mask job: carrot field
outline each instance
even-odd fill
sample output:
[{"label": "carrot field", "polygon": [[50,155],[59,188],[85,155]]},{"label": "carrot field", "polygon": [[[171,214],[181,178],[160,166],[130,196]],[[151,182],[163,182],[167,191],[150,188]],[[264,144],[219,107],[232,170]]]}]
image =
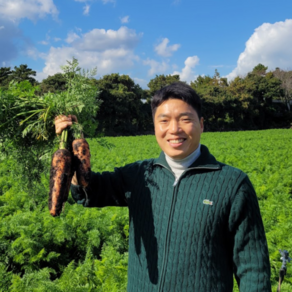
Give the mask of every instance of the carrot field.
[{"label": "carrot field", "polygon": [[[50,158],[43,159],[45,166],[39,183],[31,182],[32,192],[23,187],[23,171],[19,171],[18,162],[8,157],[0,156],[0,291],[126,291],[127,270],[128,213],[126,208],[84,208],[76,204],[70,197],[60,217],[54,218],[50,215],[47,205],[49,188],[49,172]],[[279,249],[286,249],[292,253],[292,153],[292,129],[275,129],[274,130],[231,132],[203,133],[201,141],[219,161],[239,168],[248,174],[256,190],[267,237],[270,257],[273,292],[277,289],[278,275],[281,265]],[[160,150],[153,135],[130,137],[108,137],[88,140],[90,145],[92,169],[97,172],[111,171],[115,168],[135,161],[159,156]],[[280,290],[284,292],[292,291],[292,262],[288,267],[288,272]],[[234,291],[238,291],[235,284]]]}]

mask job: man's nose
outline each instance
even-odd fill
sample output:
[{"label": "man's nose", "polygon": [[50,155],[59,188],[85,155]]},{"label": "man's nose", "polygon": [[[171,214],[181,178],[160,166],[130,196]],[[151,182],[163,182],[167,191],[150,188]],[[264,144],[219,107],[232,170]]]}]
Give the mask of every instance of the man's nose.
[{"label": "man's nose", "polygon": [[170,132],[172,133],[176,133],[180,131],[181,129],[178,121],[176,120],[172,120],[170,123]]}]

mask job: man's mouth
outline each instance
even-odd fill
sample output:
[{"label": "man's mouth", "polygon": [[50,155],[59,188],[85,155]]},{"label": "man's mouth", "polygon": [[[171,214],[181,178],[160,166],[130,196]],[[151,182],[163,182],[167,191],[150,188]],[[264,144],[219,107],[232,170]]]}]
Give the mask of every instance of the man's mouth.
[{"label": "man's mouth", "polygon": [[187,139],[182,138],[180,139],[174,139],[168,140],[169,143],[174,144],[179,144],[185,141]]}]

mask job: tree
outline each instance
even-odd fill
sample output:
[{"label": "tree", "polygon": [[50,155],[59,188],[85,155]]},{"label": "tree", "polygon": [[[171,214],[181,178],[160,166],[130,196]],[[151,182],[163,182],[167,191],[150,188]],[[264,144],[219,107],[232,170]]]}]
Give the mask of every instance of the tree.
[{"label": "tree", "polygon": [[152,122],[151,115],[149,109],[144,107],[151,107],[147,104],[143,104],[142,100],[144,95],[142,88],[138,85],[127,75],[120,75],[116,73],[114,74],[106,75],[102,78],[96,81],[97,86],[101,92],[98,99],[102,101],[100,106],[100,110],[97,116],[98,124],[99,122],[98,130],[107,135],[132,135],[142,131],[149,130],[145,128],[151,126]]},{"label": "tree", "polygon": [[291,110],[292,92],[292,71],[285,71],[278,68],[277,67],[275,71],[273,71],[273,75],[277,78],[281,80],[281,87],[283,90],[283,96],[279,98],[286,104],[289,111]]},{"label": "tree", "polygon": [[61,73],[56,73],[55,75],[49,76],[45,79],[43,79],[40,85],[41,91],[43,93],[51,92],[53,93],[62,91],[66,90],[67,80],[66,82],[66,77]]},{"label": "tree", "polygon": [[195,80],[191,82],[191,86],[200,96],[202,100],[202,110],[205,121],[205,129],[208,131],[228,130],[233,129],[232,123],[234,123],[233,114],[233,108],[231,108],[232,103],[230,101],[230,97],[227,92],[228,84],[227,79],[220,76],[220,74],[216,69],[213,77],[207,76],[200,76]]},{"label": "tree", "polygon": [[7,88],[10,80],[10,76],[11,72],[12,72],[10,67],[1,67],[0,70],[0,87],[4,87]]},{"label": "tree", "polygon": [[261,64],[255,66],[251,73],[250,71],[245,78],[235,78],[230,84],[228,91],[239,100],[241,104],[242,112],[239,116],[240,116],[247,129],[265,129],[274,126],[276,111],[275,106],[272,101],[281,97],[282,95],[282,91],[280,87],[281,83],[279,79],[275,78],[272,72],[266,72],[268,68]]},{"label": "tree", "polygon": [[228,83],[226,78],[221,77],[219,72],[216,69],[213,77],[207,76],[200,76],[195,80],[190,83],[191,87],[195,89],[197,93],[202,95],[202,97],[210,96],[211,97],[217,97],[222,94],[225,95],[226,87],[228,87]]},{"label": "tree", "polygon": [[31,76],[36,76],[36,71],[33,70],[27,67],[29,66],[22,64],[19,67],[15,66],[13,71],[12,71],[10,75],[10,79],[13,80],[20,82],[26,80],[27,80],[33,85],[35,85],[37,83],[36,79]]},{"label": "tree", "polygon": [[254,67],[252,73],[257,75],[264,76],[266,75],[266,70],[267,72],[268,67],[264,66],[263,64],[259,63],[258,65]]},{"label": "tree", "polygon": [[179,75],[156,75],[156,77],[150,80],[150,81],[147,85],[149,88],[149,93],[150,97],[152,97],[156,91],[162,88],[175,82],[181,81]]}]

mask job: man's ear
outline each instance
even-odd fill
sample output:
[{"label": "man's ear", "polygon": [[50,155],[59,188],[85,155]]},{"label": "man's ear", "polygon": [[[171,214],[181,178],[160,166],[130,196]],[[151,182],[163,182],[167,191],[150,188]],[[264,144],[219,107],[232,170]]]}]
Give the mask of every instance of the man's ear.
[{"label": "man's ear", "polygon": [[201,133],[204,131],[204,119],[202,116],[200,119]]}]

